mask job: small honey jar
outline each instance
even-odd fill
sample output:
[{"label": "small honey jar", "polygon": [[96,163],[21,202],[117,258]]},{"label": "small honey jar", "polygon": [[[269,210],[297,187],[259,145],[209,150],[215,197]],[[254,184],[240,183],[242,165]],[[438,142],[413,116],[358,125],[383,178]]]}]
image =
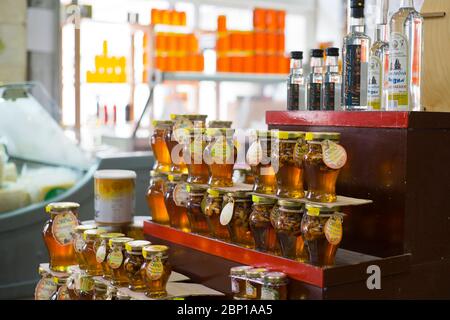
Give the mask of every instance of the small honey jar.
[{"label": "small honey jar", "polygon": [[264,268],[253,268],[246,270],[245,274],[246,280],[246,299],[253,300],[259,300],[261,299],[261,295],[263,282],[263,277],[268,271],[268,269]]},{"label": "small honey jar", "polygon": [[154,169],[160,172],[170,172],[171,163],[171,159],[169,151],[165,139],[166,131],[173,126],[174,122],[169,120],[167,121],[160,121],[156,120],[158,121],[153,121],[154,130],[150,140],[152,150],[156,159]]},{"label": "small honey jar", "polygon": [[146,287],[141,273],[141,268],[144,262],[144,258],[142,252],[143,247],[151,245],[150,241],[141,240],[129,241],[125,246],[126,252],[126,257],[124,265],[126,274],[128,278],[129,285],[128,286],[130,290],[137,291],[144,291]]},{"label": "small honey jar", "polygon": [[126,252],[125,247],[126,243],[134,240],[132,238],[124,237],[118,238],[113,238],[109,240],[109,245],[111,250],[107,257],[107,262],[111,271],[112,276],[111,279],[111,283],[116,286],[124,286],[128,285],[128,278],[125,269],[124,265]]},{"label": "small honey jar", "polygon": [[163,298],[167,296],[166,286],[172,270],[172,268],[168,260],[168,253],[169,249],[167,246],[159,245],[151,245],[143,248],[142,252],[146,262],[142,266],[141,271],[143,274],[144,281],[146,285],[145,295],[151,298]]},{"label": "small honey jar", "polygon": [[82,255],[84,260],[86,264],[86,273],[91,276],[98,276],[102,275],[102,268],[101,264],[97,262],[97,258],[96,257],[98,241],[100,235],[107,232],[103,229],[99,228],[97,229],[92,229],[84,231],[83,236],[84,241],[84,245],[82,251]]},{"label": "small honey jar", "polygon": [[254,248],[254,239],[251,233],[250,224],[250,215],[252,211],[252,203],[251,196],[246,192],[238,191],[240,192],[235,192],[227,193],[224,197],[224,206],[222,210],[220,219],[222,224],[227,226],[230,236],[231,242],[249,248]]},{"label": "small honey jar", "polygon": [[230,239],[228,228],[220,223],[220,216],[223,204],[223,198],[224,192],[217,190],[209,188],[207,191],[206,203],[204,212],[208,226],[209,232],[210,235],[215,238],[227,241]]},{"label": "small honey jar", "polygon": [[264,252],[269,252],[273,253],[277,251],[276,248],[277,247],[275,231],[271,223],[270,219],[270,215],[274,205],[277,200],[256,195],[253,195],[252,198],[253,204],[252,208],[252,212],[250,216],[250,226],[253,236],[255,240],[255,246],[256,250]]},{"label": "small honey jar", "polygon": [[82,271],[86,271],[87,265],[82,254],[82,251],[85,243],[83,237],[83,235],[84,231],[88,230],[97,229],[97,226],[94,224],[88,224],[86,225],[80,225],[74,228],[73,235],[73,245],[75,253],[75,254],[79,267]]},{"label": "small honey jar", "polygon": [[146,196],[147,202],[153,222],[165,225],[169,225],[169,217],[164,200],[164,193],[165,179],[164,175],[154,170],[150,171],[150,181]]},{"label": "small honey jar", "polygon": [[168,214],[169,214],[170,226],[181,230],[185,232],[190,232],[191,228],[187,212],[186,204],[187,206],[188,195],[185,191],[185,181],[186,175],[172,174],[167,177],[168,179],[165,189],[165,197],[164,199]]},{"label": "small honey jar", "polygon": [[112,272],[110,267],[107,261],[107,258],[111,250],[109,244],[109,240],[115,238],[125,237],[125,234],[116,232],[111,232],[113,233],[107,232],[109,233],[104,233],[100,235],[98,241],[96,245],[96,259],[97,263],[101,264],[102,269],[103,273],[103,278],[107,280],[111,280],[112,276]]},{"label": "small honey jar", "polygon": [[205,201],[205,195],[207,188],[192,184],[187,185],[189,196],[187,204],[187,214],[189,219],[192,232],[205,235],[209,233],[206,217],[204,213]]},{"label": "small honey jar", "polygon": [[245,299],[246,297],[246,279],[245,274],[247,270],[252,269],[252,267],[250,266],[235,266],[237,267],[232,267],[230,270],[231,286],[231,290],[233,294],[233,298],[237,300]]},{"label": "small honey jar", "polygon": [[185,163],[187,164],[188,172],[187,182],[194,184],[204,184],[208,183],[209,177],[208,165],[205,162],[203,158],[203,153],[205,149],[207,142],[206,144],[205,128],[190,128],[186,130],[186,138],[187,140],[184,149],[183,154],[185,158]]},{"label": "small honey jar", "polygon": [[107,300],[108,296],[107,293],[108,285],[102,281],[98,280],[94,280],[94,288],[95,286],[94,293],[94,299],[92,300]]},{"label": "small honey jar", "polygon": [[50,300],[50,299],[54,294],[57,290],[57,286],[52,277],[50,273],[45,270],[46,269],[39,268],[39,273],[41,277],[35,288],[34,297],[35,300]]},{"label": "small honey jar", "polygon": [[286,274],[282,272],[266,272],[263,277],[263,285],[261,295],[261,300],[287,300],[287,295],[288,291],[287,286],[288,282],[288,278]]}]

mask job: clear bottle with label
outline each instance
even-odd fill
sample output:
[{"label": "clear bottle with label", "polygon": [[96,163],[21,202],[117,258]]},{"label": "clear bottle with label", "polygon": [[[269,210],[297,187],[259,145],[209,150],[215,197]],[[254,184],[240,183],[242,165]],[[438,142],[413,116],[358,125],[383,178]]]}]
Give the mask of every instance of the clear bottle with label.
[{"label": "clear bottle with label", "polygon": [[250,216],[250,226],[255,242],[255,249],[259,251],[272,253],[276,251],[276,240],[275,231],[270,221],[270,215],[274,205],[276,203],[276,199],[262,197],[262,196],[253,195],[252,198],[253,204],[252,208],[252,212]]},{"label": "clear bottle with label", "polygon": [[51,203],[47,205],[45,210],[50,216],[49,220],[46,221],[42,233],[50,258],[50,269],[54,271],[65,272],[67,271],[69,266],[77,264],[77,261],[73,244],[73,239],[72,235],[74,228],[79,225],[78,215],[79,203],[63,202],[59,203]]},{"label": "clear bottle with label", "polygon": [[96,248],[96,257],[97,263],[100,263],[102,268],[103,274],[103,278],[107,280],[111,280],[112,276],[112,272],[110,267],[107,261],[107,257],[110,253],[111,249],[109,245],[109,240],[115,238],[125,237],[125,233],[112,232],[104,233],[100,235],[95,246]]},{"label": "clear bottle with label", "polygon": [[124,264],[125,269],[129,284],[128,288],[133,291],[144,291],[146,287],[144,281],[142,277],[141,268],[144,262],[144,258],[142,254],[142,249],[146,246],[152,245],[149,241],[143,240],[129,241],[125,246],[126,252],[126,258]]},{"label": "clear bottle with label", "polygon": [[86,225],[80,225],[74,228],[73,235],[72,233],[73,239],[73,246],[75,254],[80,270],[85,271],[87,267],[86,262],[82,254],[84,243],[83,235],[84,231],[88,230],[97,229],[97,226],[94,224],[90,224]]},{"label": "clear bottle with label", "polygon": [[288,278],[286,274],[282,272],[266,272],[263,277],[263,285],[261,295],[261,300],[287,300],[288,292]]},{"label": "clear bottle with label", "polygon": [[340,133],[328,133],[324,132],[316,133],[311,132],[306,134],[306,140],[308,144],[308,150],[303,159],[303,165],[305,173],[305,179],[308,183],[308,187],[306,193],[306,199],[317,202],[332,202],[336,201],[336,183],[340,170],[346,164],[347,156],[344,148],[338,144],[340,137]]},{"label": "clear bottle with label", "polygon": [[252,203],[251,196],[246,192],[234,192],[228,193],[224,196],[224,206],[221,215],[221,223],[227,226],[230,236],[231,242],[247,248],[254,248],[255,243],[250,228],[250,215],[252,211]]},{"label": "clear bottle with label", "polygon": [[327,48],[326,51],[327,58],[326,59],[326,66],[322,90],[322,106],[321,110],[330,111],[337,111],[341,110],[342,80],[341,75],[339,71],[339,48]]},{"label": "clear bottle with label", "polygon": [[146,286],[145,295],[151,298],[163,298],[167,296],[166,286],[172,270],[172,268],[169,262],[169,249],[167,246],[159,245],[151,245],[143,248],[143,254],[145,261],[141,268],[142,275]]},{"label": "clear bottle with label", "polygon": [[215,238],[220,239],[225,241],[229,241],[230,239],[229,233],[227,227],[220,223],[220,219],[221,211],[223,207],[223,200],[224,192],[209,188],[207,191],[206,203],[204,212],[208,226],[210,235]]},{"label": "clear bottle with label", "polygon": [[209,173],[208,166],[204,160],[203,155],[207,143],[204,128],[190,128],[186,130],[186,137],[187,141],[184,146],[183,154],[185,158],[184,160],[187,165],[188,171],[188,175],[187,182],[195,184],[207,184],[209,179]]},{"label": "clear bottle with label", "polygon": [[150,173],[150,184],[147,193],[146,197],[148,206],[152,217],[152,221],[161,224],[165,225],[169,225],[169,217],[167,209],[164,200],[164,193],[165,179],[163,175],[156,171],[152,170]]},{"label": "clear bottle with label", "polygon": [[82,251],[82,255],[86,264],[86,273],[91,276],[98,276],[102,275],[103,271],[102,266],[97,260],[97,251],[99,243],[99,238],[101,234],[106,233],[106,230],[98,228],[99,229],[93,229],[84,231],[83,236],[84,241],[84,245]]},{"label": "clear bottle with label", "polygon": [[186,208],[187,202],[188,193],[185,189],[185,185],[186,175],[173,174],[168,176],[168,181],[166,182],[165,193],[164,201],[169,215],[170,226],[181,230],[185,232],[190,232],[191,228]]},{"label": "clear bottle with label", "polygon": [[246,271],[252,269],[252,267],[250,266],[237,266],[231,268],[230,271],[231,286],[231,290],[233,294],[233,299],[237,300],[241,300],[246,299]]},{"label": "clear bottle with label", "polygon": [[190,184],[186,186],[189,193],[189,196],[187,204],[187,214],[189,219],[192,232],[204,235],[208,235],[209,230],[205,214],[204,213],[206,199],[205,196],[207,188],[197,185]]},{"label": "clear bottle with label", "polygon": [[171,159],[169,151],[165,139],[166,131],[174,126],[174,122],[169,120],[170,121],[153,121],[154,130],[150,140],[151,147],[155,157],[155,164],[153,169],[159,172],[170,172],[171,164]]},{"label": "clear bottle with label", "polygon": [[350,33],[344,37],[343,48],[343,64],[342,87],[343,100],[342,103],[346,110],[366,110],[368,105],[368,78],[369,60],[371,43],[371,39],[365,32],[364,0],[350,0],[351,13],[350,22]]},{"label": "clear bottle with label", "polygon": [[311,71],[307,79],[307,110],[312,111],[316,111],[321,110],[322,102],[322,95],[323,73],[323,65],[324,51],[320,49],[312,49],[310,55],[311,59],[310,64]]},{"label": "clear bottle with label", "polygon": [[343,215],[338,213],[339,207],[328,208],[318,205],[306,204],[306,213],[303,217],[302,222],[302,235],[309,252],[309,263],[320,267],[333,266],[335,261],[336,252],[342,239],[343,231],[342,223],[343,221]]},{"label": "clear bottle with label", "polygon": [[387,24],[388,4],[388,0],[378,0],[378,8],[377,25],[374,42],[370,50],[369,71],[368,94],[368,102],[369,110],[379,111],[380,110],[385,110],[387,106],[388,72],[389,74],[389,54],[388,31]]},{"label": "clear bottle with label", "polygon": [[302,111],[306,110],[305,93],[305,78],[303,68],[303,51],[291,51],[290,70],[290,74],[287,83],[287,110],[292,111],[300,110]]},{"label": "clear bottle with label", "polygon": [[111,270],[112,277],[111,278],[111,283],[116,286],[128,286],[128,278],[126,273],[124,264],[126,256],[126,252],[125,247],[126,243],[134,240],[132,238],[124,237],[118,238],[113,238],[109,240],[109,245],[111,250],[106,259],[109,266]]},{"label": "clear bottle with label", "polygon": [[388,110],[397,111],[422,111],[421,100],[422,65],[423,47],[423,18],[421,14],[414,9],[414,0],[402,0],[400,8],[397,12],[392,15],[390,22],[389,63],[389,71]]},{"label": "clear bottle with label", "polygon": [[260,300],[262,291],[263,279],[264,276],[269,270],[265,268],[251,268],[253,269],[248,269],[245,274],[246,280],[246,293],[245,298],[249,300]]}]

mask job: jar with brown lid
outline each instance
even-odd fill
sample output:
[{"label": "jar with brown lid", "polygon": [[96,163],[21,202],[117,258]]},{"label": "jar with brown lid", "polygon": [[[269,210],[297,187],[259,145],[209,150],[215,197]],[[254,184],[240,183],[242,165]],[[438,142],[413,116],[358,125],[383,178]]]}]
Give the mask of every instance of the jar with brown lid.
[{"label": "jar with brown lid", "polygon": [[107,257],[107,262],[111,270],[112,277],[111,279],[111,283],[116,286],[128,286],[128,278],[125,269],[124,265],[126,252],[125,247],[126,243],[134,240],[132,238],[124,237],[119,238],[113,238],[109,240],[109,245],[111,250]]},{"label": "jar with brown lid", "polygon": [[154,222],[165,225],[169,225],[169,217],[165,202],[164,203],[165,186],[166,180],[164,175],[156,171],[152,170],[150,173],[150,182],[146,197],[153,223]]},{"label": "jar with brown lid", "polygon": [[146,286],[145,295],[151,298],[163,298],[167,296],[166,286],[172,270],[172,268],[168,260],[168,253],[169,249],[167,246],[159,245],[151,245],[143,248],[142,252],[145,259],[145,261],[141,268],[142,275]]},{"label": "jar with brown lid", "polygon": [[152,244],[148,241],[144,240],[129,241],[125,246],[126,252],[126,257],[124,265],[129,284],[128,288],[133,291],[141,291],[145,290],[145,284],[141,272],[141,267],[144,262],[144,258],[142,254],[142,248]]},{"label": "jar with brown lid", "polygon": [[208,121],[208,128],[231,128],[232,124],[232,121],[212,120],[214,121]]},{"label": "jar with brown lid", "polygon": [[154,130],[150,140],[151,147],[155,157],[155,161],[154,170],[161,172],[170,172],[171,163],[171,159],[168,147],[166,143],[165,138],[167,130],[173,127],[174,123],[173,121],[161,121],[157,120],[153,122]]},{"label": "jar with brown lid", "polygon": [[97,250],[96,251],[96,259],[97,263],[101,264],[102,269],[103,273],[103,278],[107,280],[112,280],[112,272],[110,267],[107,261],[107,258],[111,250],[109,244],[109,239],[116,238],[125,237],[125,234],[116,232],[110,233],[104,233],[100,235],[96,245]]},{"label": "jar with brown lid", "polygon": [[106,233],[106,230],[99,228],[97,229],[93,229],[84,231],[83,236],[84,241],[84,245],[82,250],[82,254],[83,258],[86,263],[86,273],[91,276],[98,276],[102,275],[103,270],[102,269],[101,263],[97,262],[97,256],[96,258],[99,242],[98,240],[101,234]]}]

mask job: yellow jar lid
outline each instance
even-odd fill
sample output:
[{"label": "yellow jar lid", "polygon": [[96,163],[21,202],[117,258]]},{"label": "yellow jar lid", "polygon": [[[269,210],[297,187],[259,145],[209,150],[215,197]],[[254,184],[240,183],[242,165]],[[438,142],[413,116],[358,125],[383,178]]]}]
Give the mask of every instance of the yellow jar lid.
[{"label": "yellow jar lid", "polygon": [[231,121],[213,120],[215,121],[209,121],[208,126],[210,128],[231,128],[233,122]]},{"label": "yellow jar lid", "polygon": [[340,133],[332,132],[307,132],[305,136],[305,140],[308,141],[317,141],[328,140],[339,141],[340,139]]},{"label": "yellow jar lid", "polygon": [[133,238],[125,237],[116,237],[118,238],[113,238],[109,239],[109,243],[108,243],[110,247],[117,246],[124,247],[126,243],[127,243],[134,240]]},{"label": "yellow jar lid", "polygon": [[160,172],[156,170],[151,170],[150,173],[150,177],[163,177],[163,174]]},{"label": "yellow jar lid", "polygon": [[230,137],[234,135],[235,129],[227,128],[210,128],[206,129],[206,134],[208,137],[221,136],[225,136]]},{"label": "yellow jar lid", "polygon": [[91,240],[98,238],[100,235],[107,232],[105,229],[98,228],[96,229],[91,229],[84,231],[83,235],[83,239],[86,240],[90,239]]},{"label": "yellow jar lid", "polygon": [[269,271],[267,268],[252,268],[248,270],[247,269],[245,273],[246,277],[253,279],[257,279],[262,278],[262,277],[265,273]]},{"label": "yellow jar lid", "polygon": [[330,213],[339,211],[340,208],[338,207],[326,207],[319,204],[315,204],[307,203],[305,206],[305,208],[307,212],[308,215],[313,216],[318,216],[322,214],[322,213],[327,214],[329,215]]},{"label": "yellow jar lid", "polygon": [[252,195],[252,199],[253,203],[258,204],[272,204],[276,203],[277,200],[272,198],[262,196],[258,195]]},{"label": "yellow jar lid", "polygon": [[153,126],[157,128],[160,127],[166,127],[173,126],[174,122],[175,121],[169,120],[153,120],[152,123]]},{"label": "yellow jar lid", "polygon": [[46,206],[45,211],[48,213],[58,213],[65,212],[69,211],[76,210],[80,207],[80,204],[73,202],[54,202],[56,203],[51,203]]},{"label": "yellow jar lid", "polygon": [[125,237],[125,234],[117,232],[107,232],[109,233],[104,233],[99,236],[101,240],[102,239],[106,239],[108,240],[114,238],[118,238]]},{"label": "yellow jar lid", "polygon": [[53,282],[58,285],[64,285],[67,281],[68,277],[55,277],[57,276],[53,277]]},{"label": "yellow jar lid", "polygon": [[166,177],[169,179],[167,180],[171,182],[184,181],[186,180],[186,176],[185,174],[181,174],[175,173],[177,174],[170,174]]},{"label": "yellow jar lid", "polygon": [[250,200],[250,196],[247,191],[233,191],[235,192],[230,192],[226,193],[227,196],[234,199],[234,198],[238,198],[240,199],[245,198],[249,198]]},{"label": "yellow jar lid", "polygon": [[171,120],[188,119],[186,120],[195,121],[205,121],[207,117],[207,115],[195,114],[171,114],[170,116]]},{"label": "yellow jar lid", "polygon": [[278,200],[278,204],[279,206],[288,207],[293,207],[300,208],[304,205],[302,203],[294,201],[287,200],[281,199]]},{"label": "yellow jar lid", "polygon": [[151,246],[147,246],[143,247],[142,252],[144,258],[146,258],[149,256],[153,256],[155,255],[162,256],[166,255],[169,249],[170,248],[164,245],[149,245]]},{"label": "yellow jar lid", "polygon": [[254,268],[250,266],[235,266],[237,267],[232,267],[230,270],[230,275],[239,276],[245,276],[246,271],[247,271]]},{"label": "yellow jar lid", "polygon": [[217,197],[222,197],[225,192],[215,189],[211,188],[209,188],[208,187],[207,192],[209,196],[214,198]]},{"label": "yellow jar lid", "polygon": [[272,131],[270,130],[258,130],[257,129],[256,134],[257,137],[268,138],[272,137]]},{"label": "yellow jar lid", "polygon": [[97,229],[97,225],[93,224],[88,224],[86,225],[79,225],[74,228],[74,232],[79,233],[84,233],[84,231],[88,230]]},{"label": "yellow jar lid", "polygon": [[272,137],[277,138],[280,140],[287,140],[303,138],[305,137],[305,132],[295,131],[279,131],[273,130],[272,133]]},{"label": "yellow jar lid", "polygon": [[263,280],[265,284],[272,285],[282,285],[287,284],[288,280],[288,278],[286,274],[282,272],[268,272],[263,275]]},{"label": "yellow jar lid", "polygon": [[142,254],[142,251],[143,247],[151,245],[151,243],[150,241],[142,240],[134,240],[136,241],[131,241],[126,243],[125,246],[126,251],[130,253],[134,253],[134,252]]},{"label": "yellow jar lid", "polygon": [[209,188],[200,185],[192,184],[187,184],[186,187],[186,191],[192,193],[205,193],[208,189]]}]

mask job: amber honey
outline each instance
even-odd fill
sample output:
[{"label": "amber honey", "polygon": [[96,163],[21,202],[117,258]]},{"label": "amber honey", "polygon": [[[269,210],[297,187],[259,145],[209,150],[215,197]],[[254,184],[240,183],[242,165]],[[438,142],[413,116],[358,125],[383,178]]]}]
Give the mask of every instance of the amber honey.
[{"label": "amber honey", "polygon": [[65,272],[69,266],[78,264],[73,244],[73,230],[79,225],[78,216],[78,212],[79,204],[75,203],[52,203],[46,206],[46,211],[50,216],[49,220],[45,223],[42,234],[50,257],[50,270]]},{"label": "amber honey", "polygon": [[250,226],[255,242],[255,249],[259,251],[266,252],[275,253],[277,249],[275,230],[272,225],[270,219],[270,215],[276,201],[277,200],[254,195],[252,197],[253,204],[252,208],[252,212],[250,216]]},{"label": "amber honey", "polygon": [[152,217],[152,221],[160,224],[169,225],[169,217],[165,202],[164,201],[164,191],[165,181],[164,177],[156,171],[152,170],[150,173],[151,178],[149,187],[147,193],[146,197],[148,206]]},{"label": "amber honey", "polygon": [[245,275],[246,271],[252,269],[252,267],[250,266],[238,266],[236,267],[232,267],[230,270],[231,286],[231,290],[233,294],[233,299],[239,300],[244,299],[245,299],[246,295],[246,277]]},{"label": "amber honey", "polygon": [[184,153],[185,161],[187,163],[188,171],[188,175],[187,182],[195,184],[204,184],[208,183],[209,175],[208,166],[205,162],[203,158],[203,153],[206,146],[206,142],[204,134],[205,130],[202,128],[195,129],[191,128],[186,130],[187,137],[188,141],[185,145],[183,153]]},{"label": "amber honey", "polygon": [[167,296],[166,286],[172,270],[172,268],[168,260],[168,253],[169,249],[167,246],[157,245],[151,245],[143,248],[142,252],[145,259],[145,261],[141,268],[141,271],[146,287],[145,295],[151,298],[163,298]]},{"label": "amber honey", "polygon": [[264,268],[254,268],[246,270],[245,274],[246,280],[246,293],[245,298],[249,300],[260,300],[261,298],[262,289],[263,281],[263,277],[268,271],[268,269]]},{"label": "amber honey", "polygon": [[230,239],[228,228],[220,223],[220,216],[223,205],[223,197],[224,193],[213,189],[208,189],[204,213],[206,217],[206,220],[208,225],[209,233],[212,237],[227,241]]},{"label": "amber honey", "polygon": [[180,194],[182,186],[177,187],[184,182],[186,176],[178,175],[168,175],[168,181],[166,184],[164,201],[169,215],[170,226],[181,230],[185,232],[191,232],[191,227],[190,222],[187,213],[187,192],[186,195],[186,203],[182,203],[182,197]]},{"label": "amber honey", "polygon": [[111,270],[112,277],[111,278],[111,284],[118,286],[124,286],[128,285],[128,278],[125,269],[124,264],[126,256],[126,252],[125,247],[126,243],[134,240],[132,238],[124,237],[118,238],[113,238],[109,240],[109,245],[111,250],[107,257],[107,262]]},{"label": "amber honey", "polygon": [[195,185],[187,185],[187,191],[189,192],[189,196],[187,204],[187,213],[190,223],[191,231],[196,233],[205,235],[209,233],[209,230],[205,214],[204,215],[205,200],[206,202],[205,196],[207,188]]},{"label": "amber honey", "polygon": [[80,225],[74,228],[73,235],[73,245],[76,258],[78,264],[80,269],[84,271],[86,270],[87,266],[87,265],[84,259],[82,252],[85,242],[84,243],[83,235],[84,231],[94,229],[98,228],[96,227],[98,226],[91,224],[93,225]]},{"label": "amber honey", "polygon": [[233,210],[231,219],[227,225],[230,236],[232,242],[248,248],[254,248],[254,239],[251,232],[250,225],[250,215],[252,211],[252,202],[251,197],[245,192],[235,192],[231,193],[227,193],[224,199],[224,210],[226,205],[226,204],[233,203]]},{"label": "amber honey", "polygon": [[155,129],[151,137],[151,147],[154,154],[156,160],[155,164],[154,169],[160,172],[169,172],[171,167],[171,159],[168,147],[165,140],[166,130],[173,126],[173,121],[154,121],[153,126],[154,124]]},{"label": "amber honey", "polygon": [[145,260],[142,254],[142,248],[151,244],[149,241],[141,240],[127,242],[125,246],[126,252],[126,259],[124,263],[125,271],[128,278],[128,289],[135,291],[144,291],[146,287],[144,280],[142,277],[141,268]]},{"label": "amber honey", "polygon": [[96,245],[96,261],[101,264],[101,266],[103,273],[103,278],[111,281],[112,275],[112,271],[107,261],[107,258],[111,250],[109,244],[109,240],[113,238],[125,237],[125,234],[117,232],[107,232],[109,233],[104,233],[100,235]]},{"label": "amber honey", "polygon": [[304,198],[303,179],[303,169],[301,164],[298,160],[298,153],[304,149],[304,138],[305,134],[302,132],[293,132],[275,131],[274,133],[276,146],[273,159],[275,163],[271,164],[274,166],[278,166],[278,170],[276,170],[277,188],[276,196],[286,198]]},{"label": "amber honey", "polygon": [[92,229],[84,231],[83,235],[84,243],[85,241],[82,251],[82,255],[86,264],[86,273],[91,276],[98,276],[102,275],[103,270],[102,269],[101,263],[97,262],[97,256],[98,240],[100,235],[107,232],[103,229]]},{"label": "amber honey", "polygon": [[233,170],[237,155],[236,147],[234,146],[233,139],[234,129],[213,128],[209,128],[206,132],[209,143],[205,149],[204,153],[205,161],[207,162],[209,171],[209,179],[208,184],[212,187],[228,187],[233,186]]},{"label": "amber honey", "polygon": [[336,201],[336,184],[340,170],[328,167],[323,160],[323,150],[322,145],[323,141],[328,140],[339,143],[340,133],[307,133],[308,152],[303,156],[303,165],[305,172],[305,178],[307,182],[307,187],[306,198],[312,201],[319,202],[325,202],[327,203]]}]

